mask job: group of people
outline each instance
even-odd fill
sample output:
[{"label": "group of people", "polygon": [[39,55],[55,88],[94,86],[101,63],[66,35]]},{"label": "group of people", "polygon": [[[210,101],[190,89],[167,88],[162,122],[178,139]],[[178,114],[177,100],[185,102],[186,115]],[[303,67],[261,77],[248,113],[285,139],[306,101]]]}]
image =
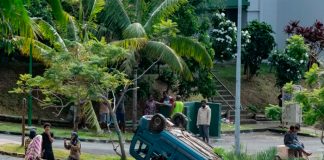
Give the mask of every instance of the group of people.
[{"label": "group of people", "polygon": [[[54,134],[50,131],[51,127],[51,124],[47,123],[45,123],[43,127],[44,127],[44,131],[41,135],[37,135],[35,130],[30,130],[29,138],[25,140],[25,160],[38,160],[42,159],[51,160],[55,160],[53,151],[52,144],[54,141]],[[70,153],[67,159],[70,160],[80,160],[81,149],[81,145],[80,141],[76,132],[72,132],[71,137],[71,138],[68,142],[65,138],[64,143],[64,147],[69,150],[70,150]]]},{"label": "group of people", "polygon": [[306,152],[304,149],[304,145],[303,143],[299,141],[297,134],[300,130],[300,125],[298,124],[296,125],[291,125],[289,131],[285,134],[284,139],[284,144],[290,149],[297,151],[298,154],[294,156],[299,157],[303,157],[303,154],[307,155],[305,156],[309,156],[313,153]]},{"label": "group of people", "polygon": [[170,116],[171,117],[176,113],[182,113],[184,108],[184,105],[181,99],[182,99],[180,95],[178,95],[177,94],[175,102],[174,99],[170,96],[168,95],[166,91],[164,93],[163,91],[163,96],[161,100],[159,101],[154,100],[154,99],[153,95],[150,95],[148,100],[146,101],[144,111],[144,115],[153,115],[156,113],[158,113],[158,110],[157,105],[159,105],[161,110],[161,107],[167,107],[168,110],[170,110],[171,115],[164,115],[168,117]]},{"label": "group of people", "polygon": [[[144,112],[145,115],[153,115],[158,112],[157,111],[157,104],[161,107],[169,107],[170,109],[170,118],[171,118],[177,113],[183,113],[184,109],[184,104],[180,95],[176,95],[176,100],[174,101],[172,97],[167,94],[167,92],[163,92],[163,96],[160,102],[154,100],[154,98],[151,94],[146,102],[146,106]],[[208,107],[207,102],[206,100],[202,100],[201,102],[201,106],[198,111],[197,116],[197,120],[196,125],[200,132],[200,136],[201,136],[204,142],[209,143],[209,129],[211,118],[211,110],[209,106]]]}]

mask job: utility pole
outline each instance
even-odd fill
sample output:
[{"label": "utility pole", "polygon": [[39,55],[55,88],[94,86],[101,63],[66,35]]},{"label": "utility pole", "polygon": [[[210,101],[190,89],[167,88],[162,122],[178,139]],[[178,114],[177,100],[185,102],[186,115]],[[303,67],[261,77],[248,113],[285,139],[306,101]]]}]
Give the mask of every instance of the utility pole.
[{"label": "utility pole", "polygon": [[240,99],[241,93],[240,95],[241,89],[241,41],[242,15],[242,0],[238,0],[238,11],[237,30],[237,50],[236,69],[236,85],[235,104],[235,152],[238,156],[240,153],[240,110],[241,106]]},{"label": "utility pole", "polygon": [[[32,124],[32,95],[30,94],[32,94],[30,91],[28,98],[28,126],[30,127]],[[32,75],[32,41],[30,44],[30,52],[29,57],[30,55],[29,60],[29,74]]]}]

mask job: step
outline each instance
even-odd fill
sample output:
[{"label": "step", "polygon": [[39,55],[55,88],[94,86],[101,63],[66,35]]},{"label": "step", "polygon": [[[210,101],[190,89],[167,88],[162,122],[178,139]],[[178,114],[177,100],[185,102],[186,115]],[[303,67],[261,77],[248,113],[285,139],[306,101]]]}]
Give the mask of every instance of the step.
[{"label": "step", "polygon": [[257,121],[253,119],[241,119],[240,124],[257,124]]},{"label": "step", "polygon": [[[249,112],[245,110],[241,110],[240,114],[242,115],[246,115],[250,113]],[[235,115],[235,110],[230,110],[229,113],[231,115]]]},{"label": "step", "polygon": [[230,105],[234,105],[235,103],[235,101],[233,100],[228,100],[218,99],[215,99],[211,100],[211,102],[218,103],[222,103],[226,104],[226,102]]},{"label": "step", "polygon": [[[251,115],[240,115],[241,119],[252,119]],[[230,120],[234,120],[235,119],[235,115],[230,115],[229,118]]]},{"label": "step", "polygon": [[230,96],[224,97],[219,96],[211,98],[211,99],[215,101],[216,100],[223,100],[223,99],[227,101],[231,101],[235,102],[235,98],[231,96],[230,98]]}]

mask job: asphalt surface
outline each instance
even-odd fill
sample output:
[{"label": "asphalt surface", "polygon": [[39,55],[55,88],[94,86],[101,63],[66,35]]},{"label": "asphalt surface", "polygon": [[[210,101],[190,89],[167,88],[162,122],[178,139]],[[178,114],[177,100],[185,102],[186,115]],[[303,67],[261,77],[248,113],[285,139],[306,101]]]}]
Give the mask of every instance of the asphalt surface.
[{"label": "asphalt surface", "polygon": [[23,160],[23,158],[17,158],[3,155],[0,155],[0,160]]},{"label": "asphalt surface", "polygon": [[[275,147],[283,144],[283,135],[281,134],[269,132],[256,132],[254,133],[245,133],[247,134],[242,133],[240,137],[241,137],[241,143],[243,146],[243,150],[251,154],[256,153],[260,151],[263,151],[271,147]],[[101,155],[108,154],[114,154],[113,148],[111,143],[102,143],[82,142],[82,152],[90,153],[95,154]],[[324,145],[321,143],[319,138],[307,137],[299,136],[300,141],[304,143],[306,150],[311,152],[318,157],[322,157],[324,150]],[[211,145],[215,147],[221,147],[227,150],[233,149],[234,144],[235,140],[233,134],[222,135],[221,139],[211,139]],[[0,134],[0,141],[14,142],[19,143],[20,139],[20,136],[16,136],[10,135]],[[53,147],[55,148],[59,148],[63,149],[63,140],[55,140]],[[0,155],[0,160],[13,160],[6,157]],[[129,146],[128,142],[125,146],[126,151],[128,154]]]},{"label": "asphalt surface", "polygon": [[[82,152],[86,153],[90,153],[100,155],[110,154],[115,154],[113,147],[111,143],[101,143],[85,142],[81,142],[81,148]],[[11,143],[15,142],[19,144],[20,144],[21,138],[20,136],[1,134],[0,135],[0,141],[6,140],[8,142],[6,143]],[[53,144],[53,147],[56,148],[64,149],[64,141],[62,140],[55,140]],[[125,149],[128,154],[129,147],[129,143],[125,143]],[[114,142],[114,145],[118,145],[118,143]],[[119,149],[118,151],[120,151]],[[1,158],[0,160],[2,160]]]},{"label": "asphalt surface", "polygon": [[[283,139],[284,135],[282,134],[275,133],[271,132],[256,132],[254,133],[245,133],[247,134],[242,133],[240,136],[240,140],[241,144],[243,147],[243,151],[246,151],[251,154],[266,150],[272,147],[276,147],[278,145],[283,145]],[[318,157],[322,157],[322,156],[324,152],[324,145],[320,142],[320,138],[318,138],[299,136],[299,140],[304,143],[305,147],[306,150],[311,152]],[[222,135],[220,139],[214,139],[211,141],[211,145],[215,147],[221,147],[227,150],[232,150],[235,142],[234,135],[232,134],[230,135]]]}]

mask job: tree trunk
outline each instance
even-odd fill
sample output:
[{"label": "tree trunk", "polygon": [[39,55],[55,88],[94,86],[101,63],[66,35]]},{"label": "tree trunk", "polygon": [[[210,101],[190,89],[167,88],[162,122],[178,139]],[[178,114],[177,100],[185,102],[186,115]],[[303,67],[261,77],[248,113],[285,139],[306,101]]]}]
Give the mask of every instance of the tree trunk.
[{"label": "tree trunk", "polygon": [[80,117],[79,114],[78,109],[80,106],[80,104],[78,104],[74,106],[73,113],[73,131],[76,132],[78,131],[78,126],[80,121]]},{"label": "tree trunk", "polygon": [[[124,143],[125,141],[121,132],[120,128],[119,128],[116,116],[115,109],[112,108],[111,105],[108,105],[109,113],[111,113],[112,121],[114,125],[115,129],[116,132],[118,136],[118,140],[121,152],[121,160],[126,160],[127,158],[124,146]],[[116,100],[114,97],[114,104],[117,105],[113,107],[115,107],[120,103],[116,104],[115,101]],[[106,100],[108,104],[109,102],[107,98],[105,98],[105,100]],[[121,97],[122,99],[124,95],[124,92]],[[115,152],[117,153],[116,149]]]},{"label": "tree trunk", "polygon": [[[133,103],[132,118],[132,127],[133,131],[135,131],[137,126],[137,89],[134,89],[133,92]],[[134,84],[134,88],[137,88],[137,66],[138,68],[137,64],[134,68],[134,81],[135,79]]]},{"label": "tree trunk", "polygon": [[115,129],[118,136],[119,143],[121,152],[121,160],[125,160],[127,159],[124,146],[124,139],[123,137],[120,129],[117,122],[116,113],[114,112],[110,112],[113,114],[111,114]]}]

